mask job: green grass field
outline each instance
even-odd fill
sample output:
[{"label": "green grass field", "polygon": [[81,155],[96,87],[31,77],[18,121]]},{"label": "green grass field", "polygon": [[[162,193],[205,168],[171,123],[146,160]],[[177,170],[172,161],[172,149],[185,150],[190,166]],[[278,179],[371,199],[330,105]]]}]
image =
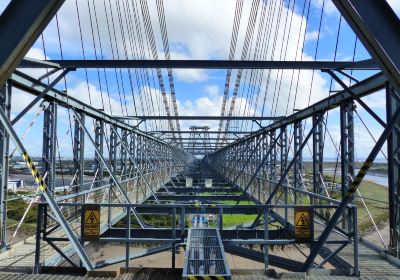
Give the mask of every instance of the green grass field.
[{"label": "green grass field", "polygon": [[[373,218],[378,227],[387,221],[389,217],[388,214],[388,189],[384,186],[371,182],[367,181],[363,181],[358,189],[361,195],[364,199],[365,203]],[[373,224],[364,205],[356,192],[355,202],[357,206],[358,214],[358,226],[360,234],[366,233],[373,228]],[[307,196],[301,196],[297,199],[305,205],[309,205],[310,202]],[[340,200],[341,193],[337,191],[331,193],[329,190],[331,197]],[[330,210],[331,214],[334,212]]]},{"label": "green grass field", "polygon": [[[364,198],[364,200],[373,218],[378,225],[378,226],[384,223],[389,219],[388,200],[388,189],[381,185],[371,182],[367,181],[363,181],[359,188],[361,194]],[[356,203],[358,211],[358,225],[360,233],[366,232],[373,227],[373,225],[364,206],[363,205],[360,198],[356,198]]]},{"label": "green grass field", "polygon": [[[389,217],[388,214],[388,189],[381,185],[367,181],[363,181],[360,186],[359,190],[374,220],[378,227],[387,221]],[[356,197],[356,203],[358,211],[358,225],[360,234],[366,233],[373,228],[373,224],[360,198]],[[224,214],[223,221],[224,228],[254,221],[257,215],[235,214]],[[298,201],[306,205],[310,204],[308,197],[301,195]],[[231,201],[220,201],[219,204],[235,205],[237,201],[233,200]],[[249,201],[240,201],[240,205],[250,205],[255,203]],[[338,198],[341,194],[337,192],[332,194],[332,198]]]},{"label": "green grass field", "polygon": [[[258,215],[250,214],[224,214],[223,217],[223,227],[231,227],[237,225],[254,221],[257,216]],[[235,200],[227,200],[225,201],[219,201],[218,204],[235,205],[236,205],[237,201]],[[241,201],[240,200],[239,205],[251,205],[255,204],[254,202],[250,201]]]}]

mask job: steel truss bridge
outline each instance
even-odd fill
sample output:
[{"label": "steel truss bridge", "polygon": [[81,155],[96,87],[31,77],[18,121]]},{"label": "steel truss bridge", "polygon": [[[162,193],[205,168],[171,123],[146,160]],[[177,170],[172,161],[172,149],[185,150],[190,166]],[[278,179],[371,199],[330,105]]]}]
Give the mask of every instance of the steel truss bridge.
[{"label": "steel truss bridge", "polygon": [[[129,271],[134,259],[171,250],[171,269],[176,267],[176,251],[182,247],[187,249],[182,277],[200,279],[204,277],[235,278],[236,272],[228,267],[226,253],[241,256],[264,264],[264,273],[271,273],[271,267],[310,275],[324,273],[351,276],[400,276],[400,243],[399,160],[400,138],[399,120],[400,110],[400,20],[386,1],[330,0],[334,5],[368,53],[369,58],[348,60],[335,59],[329,60],[270,59],[260,56],[251,57],[243,50],[241,60],[236,59],[235,50],[243,1],[237,0],[229,60],[172,60],[170,54],[163,1],[156,0],[161,36],[153,32],[147,0],[136,4],[118,1],[118,13],[125,9],[125,19],[132,22],[125,28],[119,17],[120,33],[148,42],[147,51],[141,55],[106,57],[102,51],[99,25],[92,32],[95,55],[86,57],[81,31],[83,59],[64,58],[60,39],[61,59],[31,58],[26,55],[36,42],[44,41],[44,31],[55,19],[65,1],[59,0],[8,0],[0,18],[0,123],[1,187],[0,194],[0,245],[3,251],[0,255],[0,273],[44,273],[72,267],[90,272],[109,265],[121,263]],[[242,73],[249,71],[309,71],[326,75],[341,89],[333,90],[318,102],[286,114],[236,114],[235,105]],[[132,109],[118,110],[111,111],[78,95],[71,95],[65,79],[76,72],[85,73],[90,97],[89,80],[96,79],[105,87],[102,77],[115,72],[117,81],[128,84],[150,71],[160,90],[160,113]],[[387,154],[389,237],[385,248],[359,237],[356,199],[362,198],[358,188],[380,152]],[[173,74],[174,69],[222,69],[227,72],[221,115],[179,116]],[[36,234],[20,243],[10,243],[7,220],[7,205],[13,198],[7,190],[10,173],[9,166],[18,152],[35,182],[36,194],[30,197],[28,209],[37,203]],[[339,112],[338,134],[340,140],[336,165],[341,171],[333,185],[338,186],[334,196],[326,183],[324,149],[331,130],[327,115]],[[356,108],[362,108],[370,120],[380,126],[381,133],[373,136],[373,145],[361,166],[356,168],[355,148],[358,144],[355,129]],[[296,260],[270,250],[274,246],[297,247],[295,212],[306,207],[313,217],[312,239],[300,250],[303,255]],[[85,241],[82,237],[82,209],[87,203],[100,206],[100,235],[96,241]],[[110,244],[123,244],[125,253],[97,261],[90,258],[94,247]],[[365,98],[383,92],[385,96],[385,118],[374,110]],[[21,124],[35,110],[34,120],[41,117],[40,132],[25,138],[33,123],[21,130]],[[22,91],[30,96],[30,100],[17,114],[11,105],[14,96]],[[196,229],[186,221],[194,217],[215,217],[208,229]],[[224,219],[230,215],[245,215],[254,219],[233,227],[224,226]],[[285,5],[294,10],[293,1],[265,1],[264,11]],[[71,140],[71,160],[61,159],[63,137]],[[148,217],[155,216],[168,216],[169,225],[155,226]],[[81,1],[87,3],[91,23],[97,20],[95,1]],[[249,46],[255,22],[256,17],[248,23],[244,46]],[[138,253],[132,251],[132,245],[145,243],[153,246]],[[312,168],[306,173],[304,153],[308,148]],[[40,161],[31,154],[33,146],[41,146]],[[65,176],[69,181],[68,191],[59,189]],[[164,60],[155,43],[161,37]],[[237,75],[231,99],[230,78]],[[258,31],[260,37],[274,38],[273,34]],[[133,16],[142,27],[133,31]],[[256,14],[257,5],[264,1],[253,1],[251,8]],[[31,74],[33,70],[43,71],[39,77]],[[190,122],[190,127],[180,128],[184,122]],[[164,73],[168,73],[168,83],[164,84]],[[219,122],[218,129],[208,122]],[[251,129],[241,123],[252,123]],[[295,36],[284,32],[283,37]],[[261,13],[262,25],[266,15]]]}]

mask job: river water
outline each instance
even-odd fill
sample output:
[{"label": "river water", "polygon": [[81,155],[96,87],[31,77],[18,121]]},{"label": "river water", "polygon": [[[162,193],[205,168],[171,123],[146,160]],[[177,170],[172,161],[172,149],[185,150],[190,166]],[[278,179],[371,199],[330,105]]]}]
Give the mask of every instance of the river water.
[{"label": "river water", "polygon": [[[378,173],[371,173],[369,172],[365,175],[364,180],[370,181],[383,186],[388,187],[388,179],[387,175]],[[324,170],[325,174],[332,174],[334,173],[334,169],[332,168],[325,168]],[[356,169],[355,172],[356,175],[360,169]],[[337,171],[337,175],[340,175],[340,171],[341,170]]]}]

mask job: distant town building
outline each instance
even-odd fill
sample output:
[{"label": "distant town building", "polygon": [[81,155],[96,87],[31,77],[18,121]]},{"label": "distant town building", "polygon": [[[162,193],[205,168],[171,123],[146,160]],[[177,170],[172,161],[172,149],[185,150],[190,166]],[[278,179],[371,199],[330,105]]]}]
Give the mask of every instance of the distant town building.
[{"label": "distant town building", "polygon": [[[12,168],[16,169],[20,169],[27,168],[26,163],[24,161],[20,161],[18,162],[14,162],[16,163],[12,164]],[[33,162],[35,166],[38,166],[39,164],[39,162],[35,161]]]},{"label": "distant town building", "polygon": [[24,181],[19,179],[14,179],[16,180],[8,180],[8,185],[7,189],[12,191],[16,191],[18,187],[19,188],[23,188],[24,186]]},{"label": "distant town building", "polygon": [[59,187],[54,187],[54,192],[69,192],[71,188],[70,186],[57,186]]}]

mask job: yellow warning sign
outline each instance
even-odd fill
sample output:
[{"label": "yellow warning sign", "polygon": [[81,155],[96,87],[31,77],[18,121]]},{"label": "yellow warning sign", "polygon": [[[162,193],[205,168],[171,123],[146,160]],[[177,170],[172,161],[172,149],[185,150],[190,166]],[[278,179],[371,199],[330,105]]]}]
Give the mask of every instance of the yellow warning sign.
[{"label": "yellow warning sign", "polygon": [[294,222],[295,228],[295,238],[296,242],[301,243],[308,243],[312,242],[313,238],[313,221],[312,212],[311,208],[307,207],[299,207],[295,208]]},{"label": "yellow warning sign", "polygon": [[83,210],[82,221],[82,226],[83,240],[86,241],[95,241],[99,240],[100,232],[100,205],[91,204],[89,205],[85,205]]}]

